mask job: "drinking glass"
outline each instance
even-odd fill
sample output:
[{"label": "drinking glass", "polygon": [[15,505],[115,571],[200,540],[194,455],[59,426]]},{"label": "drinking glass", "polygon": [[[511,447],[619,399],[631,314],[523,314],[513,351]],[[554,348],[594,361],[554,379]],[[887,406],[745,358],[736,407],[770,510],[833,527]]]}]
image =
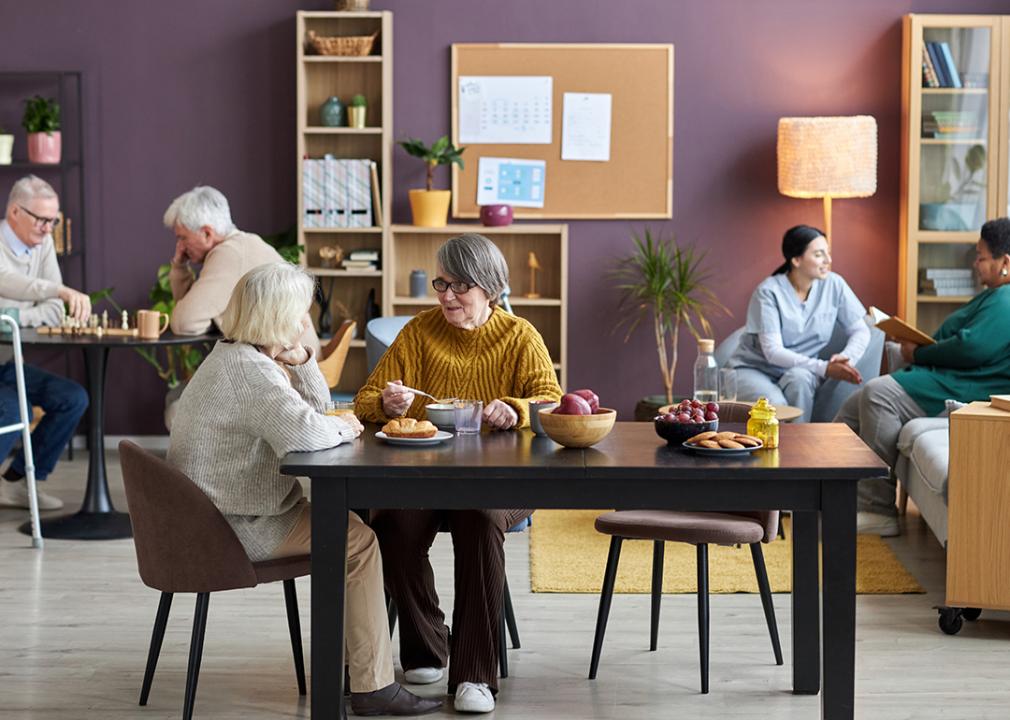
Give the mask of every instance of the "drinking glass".
[{"label": "drinking glass", "polygon": [[719,402],[735,402],[737,398],[737,377],[736,370],[732,368],[721,368],[719,376]]},{"label": "drinking glass", "polygon": [[454,401],[454,421],[455,429],[457,434],[475,434],[480,432],[482,419],[483,402],[478,400],[473,400],[463,399]]},{"label": "drinking glass", "polygon": [[326,415],[337,416],[341,415],[354,414],[354,403],[347,401],[329,401],[325,403],[325,408],[324,412]]},{"label": "drinking glass", "polygon": [[531,401],[529,404],[530,424],[532,431],[537,435],[546,436],[541,423],[539,413],[542,410],[547,410],[557,408],[559,403],[554,401]]}]

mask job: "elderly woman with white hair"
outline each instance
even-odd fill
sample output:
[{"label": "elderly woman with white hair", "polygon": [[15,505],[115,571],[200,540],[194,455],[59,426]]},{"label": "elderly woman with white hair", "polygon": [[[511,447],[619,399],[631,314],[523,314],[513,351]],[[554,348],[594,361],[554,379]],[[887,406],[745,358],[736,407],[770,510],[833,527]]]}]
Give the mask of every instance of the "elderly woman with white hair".
[{"label": "elderly woman with white hair", "polygon": [[[256,266],[284,261],[277,251],[256,234],[240,231],[233,223],[227,198],[218,189],[208,186],[198,186],[176,198],[167,209],[163,218],[164,225],[174,232],[176,243],[169,274],[170,285],[176,304],[171,316],[171,330],[178,335],[197,335],[206,333],[216,324],[220,329],[222,315],[238,279]],[[319,350],[319,340],[311,323],[307,323],[301,339],[303,345]],[[203,265],[197,278],[190,264]]]},{"label": "elderly woman with white hair", "polygon": [[[404,327],[356,396],[356,414],[366,420],[380,423],[402,416],[424,418],[424,400],[404,389],[404,385],[424,390],[438,397],[465,397],[482,400],[484,425],[500,431],[529,426],[529,402],[534,399],[559,400],[561,392],[551,359],[541,336],[529,322],[504,311],[498,301],[508,282],[508,266],[500,251],[489,239],[474,233],[450,238],[437,252],[438,275],[432,282],[440,306],[421,313]],[[498,627],[504,586],[504,532],[534,512],[528,509],[504,510],[381,510],[371,520],[382,549],[386,586],[398,609],[400,621],[400,657],[407,683],[425,684],[440,681],[450,656],[448,690],[455,695],[455,709],[462,712],[491,712],[494,708],[498,677]],[[451,640],[439,604],[427,551],[444,523],[451,532],[455,556],[455,596]]]},{"label": "elderly woman with white hair", "polygon": [[[353,416],[328,416],[323,413],[330,393],[310,349],[299,342],[314,289],[313,280],[302,270],[285,262],[257,266],[240,278],[220,319],[224,336],[200,366],[182,396],[171,432],[168,460],[191,478],[225,516],[252,561],[310,553],[311,511],[298,479],[280,474],[280,459],[289,452],[320,450],[355,440],[363,428]],[[380,553],[374,533],[352,512],[348,521],[346,637],[352,708],[358,715],[418,715],[439,709],[441,701],[418,698],[395,682],[385,608]]]}]

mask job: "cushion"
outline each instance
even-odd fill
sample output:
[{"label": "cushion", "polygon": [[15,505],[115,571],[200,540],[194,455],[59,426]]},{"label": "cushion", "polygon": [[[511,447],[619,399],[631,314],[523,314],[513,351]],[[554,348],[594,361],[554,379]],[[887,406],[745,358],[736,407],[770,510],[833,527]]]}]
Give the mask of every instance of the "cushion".
[{"label": "cushion", "polygon": [[619,511],[607,513],[598,517],[595,523],[596,530],[602,533],[624,538],[658,540],[699,544],[749,544],[762,541],[765,533],[762,524],[755,518],[732,514],[714,512],[642,511]]},{"label": "cushion", "polygon": [[909,458],[911,463],[918,471],[924,482],[932,491],[946,499],[947,489],[949,449],[949,430],[945,427],[929,430],[918,435],[914,442]]},{"label": "cushion", "polygon": [[911,454],[916,439],[925,433],[941,429],[946,432],[948,428],[948,418],[930,417],[932,418],[916,418],[911,420],[902,427],[898,438],[897,447],[898,451],[907,456]]}]

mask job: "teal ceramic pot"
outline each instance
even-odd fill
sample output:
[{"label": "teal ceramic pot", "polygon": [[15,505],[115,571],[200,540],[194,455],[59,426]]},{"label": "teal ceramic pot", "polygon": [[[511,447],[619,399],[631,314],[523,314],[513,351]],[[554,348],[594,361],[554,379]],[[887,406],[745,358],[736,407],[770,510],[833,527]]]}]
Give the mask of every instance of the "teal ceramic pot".
[{"label": "teal ceramic pot", "polygon": [[345,106],[337,96],[332,96],[324,102],[320,108],[320,122],[323,127],[338,127],[346,125],[346,119]]}]

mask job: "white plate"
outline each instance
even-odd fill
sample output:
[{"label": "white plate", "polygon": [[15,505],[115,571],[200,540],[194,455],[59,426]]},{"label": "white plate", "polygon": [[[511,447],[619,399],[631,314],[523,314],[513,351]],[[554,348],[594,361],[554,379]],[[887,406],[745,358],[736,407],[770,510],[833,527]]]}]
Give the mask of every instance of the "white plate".
[{"label": "white plate", "polygon": [[407,446],[414,445],[431,445],[438,444],[454,436],[453,433],[438,430],[434,436],[426,438],[391,437],[380,431],[375,434],[376,437],[392,445],[403,445]]}]

